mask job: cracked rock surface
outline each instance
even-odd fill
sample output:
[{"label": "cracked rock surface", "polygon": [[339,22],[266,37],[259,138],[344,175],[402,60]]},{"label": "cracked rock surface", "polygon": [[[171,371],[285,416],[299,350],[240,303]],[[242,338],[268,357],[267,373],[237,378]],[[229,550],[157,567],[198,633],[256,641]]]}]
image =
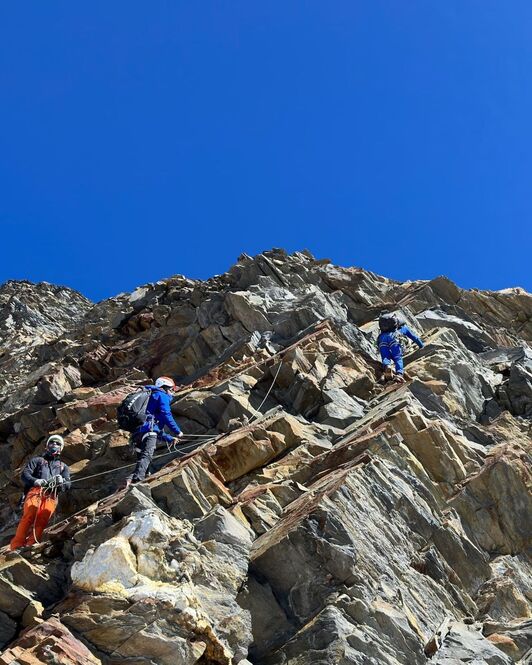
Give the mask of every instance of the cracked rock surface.
[{"label": "cracked rock surface", "polygon": [[[15,553],[0,549],[0,664],[259,665],[452,665],[463,663],[498,665],[532,662],[532,593],[531,540],[532,296],[518,287],[498,292],[462,290],[446,278],[400,283],[357,268],[341,268],[302,252],[291,254],[275,249],[254,257],[242,255],[228,273],[200,282],[178,275],[95,304],[68,288],[12,281],[0,286],[0,539],[6,546],[16,527],[20,469],[53,432],[65,436],[64,458],[75,480],[40,544]],[[182,386],[171,407],[186,436],[178,451],[158,450],[148,480],[127,490],[117,490],[134,462],[126,433],[117,429],[115,409],[128,392],[162,374],[174,376]],[[396,310],[424,338],[424,349],[405,348],[406,384],[380,386],[376,342],[379,313]]]}]

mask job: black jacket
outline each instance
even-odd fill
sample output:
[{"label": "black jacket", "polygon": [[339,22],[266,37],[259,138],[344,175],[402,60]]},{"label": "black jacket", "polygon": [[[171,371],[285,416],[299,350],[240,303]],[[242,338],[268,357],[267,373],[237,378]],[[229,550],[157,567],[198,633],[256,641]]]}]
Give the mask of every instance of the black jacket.
[{"label": "black jacket", "polygon": [[27,491],[35,486],[35,481],[39,479],[48,480],[56,475],[61,475],[65,482],[61,487],[66,490],[70,488],[70,472],[68,466],[56,458],[52,459],[46,456],[41,456],[34,457],[27,463],[21,475],[25,490]]}]

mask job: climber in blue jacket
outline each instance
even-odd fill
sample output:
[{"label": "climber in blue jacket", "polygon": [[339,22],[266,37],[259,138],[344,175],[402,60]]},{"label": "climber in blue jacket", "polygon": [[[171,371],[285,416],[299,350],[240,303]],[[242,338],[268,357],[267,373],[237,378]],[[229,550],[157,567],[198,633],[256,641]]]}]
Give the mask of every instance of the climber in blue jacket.
[{"label": "climber in blue jacket", "polygon": [[[161,377],[156,380],[155,385],[145,386],[152,392],[146,408],[146,418],[144,423],[133,433],[132,438],[137,456],[137,463],[132,475],[127,478],[126,485],[144,480],[159,440],[168,443],[172,443],[183,435],[171,412],[171,392],[176,389],[174,381],[169,377]],[[164,432],[165,427],[170,430],[171,434]]]},{"label": "climber in blue jacket", "polygon": [[384,371],[381,381],[385,381],[393,377],[391,362],[394,362],[396,373],[395,379],[400,382],[404,382],[404,372],[403,355],[400,340],[400,335],[404,335],[415,343],[420,349],[424,346],[422,340],[418,337],[409,329],[407,325],[400,322],[395,314],[390,314],[386,313],[380,316],[379,321],[380,333],[377,339],[377,345],[380,353]]}]

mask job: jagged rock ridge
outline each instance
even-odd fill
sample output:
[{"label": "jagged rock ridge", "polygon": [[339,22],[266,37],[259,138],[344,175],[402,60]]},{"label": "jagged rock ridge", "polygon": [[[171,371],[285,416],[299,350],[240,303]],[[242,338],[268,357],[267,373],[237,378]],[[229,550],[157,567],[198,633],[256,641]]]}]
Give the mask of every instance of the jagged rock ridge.
[{"label": "jagged rock ridge", "polygon": [[[44,542],[21,555],[3,553],[0,560],[0,663],[148,663],[293,665],[338,664],[499,663],[528,662],[532,636],[530,545],[530,420],[532,413],[532,297],[520,288],[498,292],[464,291],[445,278],[401,284],[357,268],[338,268],[305,252],[273,250],[255,257],[243,256],[228,273],[203,282],[176,276],[94,305],[70,289],[12,281],[0,288],[0,453],[2,457],[2,533],[5,543],[14,530],[18,469],[52,431],[66,437],[65,458],[76,480]],[[172,408],[187,435],[213,435],[205,445],[190,436],[179,455],[159,451],[158,470],[146,482],[126,492],[114,492],[132,461],[126,433],[116,430],[115,407],[131,388],[162,373],[182,378],[184,385]],[[425,348],[407,355],[408,384],[394,390],[377,386],[376,322],[383,309],[396,309],[424,336]]]}]

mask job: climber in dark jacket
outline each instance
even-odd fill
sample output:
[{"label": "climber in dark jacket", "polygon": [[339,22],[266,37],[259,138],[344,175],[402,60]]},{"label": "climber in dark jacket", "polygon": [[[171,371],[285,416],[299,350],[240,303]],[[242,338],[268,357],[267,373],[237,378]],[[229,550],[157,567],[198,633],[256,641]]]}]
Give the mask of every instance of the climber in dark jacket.
[{"label": "climber in dark jacket", "polygon": [[51,435],[47,441],[46,448],[42,456],[33,457],[25,467],[21,475],[25,490],[23,513],[15,535],[10,543],[10,549],[14,550],[24,546],[32,545],[40,541],[42,534],[58,504],[58,492],[69,489],[71,485],[69,467],[58,459],[64,446],[63,438],[58,435]]},{"label": "climber in dark jacket", "polygon": [[380,353],[384,371],[382,380],[392,379],[392,370],[391,363],[394,362],[396,373],[396,380],[401,382],[404,381],[403,373],[404,373],[403,355],[400,337],[402,334],[411,340],[421,348],[424,346],[422,340],[411,331],[406,324],[402,324],[394,314],[383,314],[379,320],[379,324],[381,331],[377,339],[377,345]]},{"label": "climber in dark jacket", "polygon": [[[152,459],[158,441],[169,443],[174,442],[175,438],[182,438],[182,433],[172,414],[170,406],[172,400],[171,393],[176,387],[173,379],[166,377],[161,377],[156,380],[155,385],[145,386],[152,391],[146,410],[146,419],[143,425],[133,433],[132,438],[137,456],[137,463],[133,473],[126,481],[126,487],[131,483],[142,481],[145,477]],[[165,427],[172,431],[172,436],[164,431]]]}]

